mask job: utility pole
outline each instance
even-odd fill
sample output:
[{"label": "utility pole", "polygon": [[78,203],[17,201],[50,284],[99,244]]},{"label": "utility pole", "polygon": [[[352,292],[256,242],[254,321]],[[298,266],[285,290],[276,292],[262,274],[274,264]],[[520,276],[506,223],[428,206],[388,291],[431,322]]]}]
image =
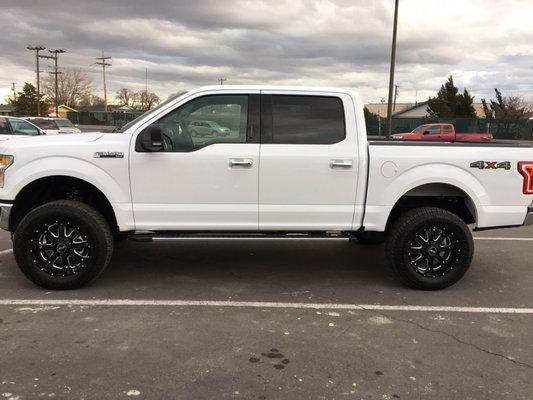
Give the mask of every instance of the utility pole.
[{"label": "utility pole", "polygon": [[395,6],[393,28],[392,46],[391,53],[390,69],[389,84],[388,103],[387,116],[387,130],[386,137],[389,138],[392,132],[392,103],[393,99],[394,77],[395,70],[396,52],[397,32],[398,16],[399,0],[395,0]]},{"label": "utility pole", "polygon": [[397,99],[399,91],[398,88],[400,87],[397,85],[395,85],[394,104],[393,102],[393,111],[395,111]]},{"label": "utility pole", "polygon": [[16,97],[16,83],[14,82],[12,82],[12,88],[14,100],[16,103],[17,98]]},{"label": "utility pole", "polygon": [[224,85],[222,84],[228,79],[226,78],[218,78],[218,80],[220,83],[220,85]]},{"label": "utility pole", "polygon": [[102,66],[103,79],[104,99],[104,109],[107,113],[107,96],[106,79],[106,75],[105,71],[107,66],[108,67],[112,65],[106,61],[111,59],[111,57],[107,56],[107,58],[104,54],[104,52],[102,49],[102,56],[94,59],[99,60],[95,64]]},{"label": "utility pole", "polygon": [[58,95],[58,75],[62,73],[58,71],[58,54],[62,53],[66,53],[66,51],[62,49],[57,49],[53,50],[49,50],[50,53],[54,55],[50,57],[54,60],[54,71],[49,73],[54,74],[55,80],[55,96],[54,100],[55,108],[55,114],[57,118],[59,116],[58,111],[59,102]]},{"label": "utility pole", "polygon": [[40,71],[39,60],[41,56],[40,56],[39,52],[45,49],[45,47],[40,45],[36,45],[38,46],[27,46],[27,49],[31,51],[35,51],[36,61],[36,75],[37,97],[37,116],[41,116],[40,103]]}]

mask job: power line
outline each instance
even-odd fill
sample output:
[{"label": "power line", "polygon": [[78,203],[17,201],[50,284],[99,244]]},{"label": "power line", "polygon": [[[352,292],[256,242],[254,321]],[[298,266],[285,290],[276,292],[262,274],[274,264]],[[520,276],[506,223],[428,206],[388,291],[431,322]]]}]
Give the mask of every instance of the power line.
[{"label": "power line", "polygon": [[40,51],[47,49],[43,46],[41,45],[37,45],[35,46],[27,46],[27,49],[31,51],[35,51],[36,63],[36,70],[37,102],[36,100],[37,106],[37,116],[41,116],[40,101],[40,73],[39,60],[42,56],[39,55]]},{"label": "power line", "polygon": [[106,61],[111,59],[110,55],[109,57],[104,55],[104,50],[102,50],[102,56],[100,57],[96,57],[97,62],[94,64],[102,66],[103,81],[104,97],[104,110],[107,111],[107,97],[106,78],[106,67],[109,67],[113,64],[111,64]]}]

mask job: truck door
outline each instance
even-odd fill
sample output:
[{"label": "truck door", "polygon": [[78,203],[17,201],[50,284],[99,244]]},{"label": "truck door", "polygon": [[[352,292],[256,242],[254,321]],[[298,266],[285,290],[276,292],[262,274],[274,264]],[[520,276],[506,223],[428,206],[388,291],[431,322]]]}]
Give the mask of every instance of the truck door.
[{"label": "truck door", "polygon": [[423,140],[438,141],[443,141],[445,140],[442,135],[442,126],[440,125],[430,125],[424,132]]},{"label": "truck door", "polygon": [[353,100],[347,95],[322,93],[299,95],[292,92],[272,92],[262,91],[261,102],[261,137],[259,191],[259,226],[261,230],[351,230],[354,213],[358,171],[357,135]]},{"label": "truck door", "polygon": [[455,136],[455,131],[453,125],[447,124],[442,126],[442,137],[444,141],[453,141],[456,139]]},{"label": "truck door", "polygon": [[[132,140],[130,155],[130,173],[133,207],[136,229],[161,230],[258,230],[259,116],[259,92],[243,94],[218,91],[212,94],[203,94],[186,102],[152,122],[159,125],[163,134],[164,152],[145,152],[136,150],[136,136],[141,132],[136,132]],[[211,121],[227,129],[228,135],[222,136],[192,134],[198,121],[205,123]]]}]

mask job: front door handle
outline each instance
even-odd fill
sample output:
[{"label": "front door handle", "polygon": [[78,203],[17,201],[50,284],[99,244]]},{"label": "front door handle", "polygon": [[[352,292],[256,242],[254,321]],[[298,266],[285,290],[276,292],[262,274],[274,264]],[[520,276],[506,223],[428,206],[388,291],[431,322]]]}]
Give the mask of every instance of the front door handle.
[{"label": "front door handle", "polygon": [[253,160],[251,159],[244,159],[238,158],[240,159],[230,159],[229,162],[229,166],[232,167],[240,167],[249,168],[253,166]]},{"label": "front door handle", "polygon": [[348,169],[352,168],[353,164],[352,160],[331,160],[330,163],[330,168],[341,168]]}]

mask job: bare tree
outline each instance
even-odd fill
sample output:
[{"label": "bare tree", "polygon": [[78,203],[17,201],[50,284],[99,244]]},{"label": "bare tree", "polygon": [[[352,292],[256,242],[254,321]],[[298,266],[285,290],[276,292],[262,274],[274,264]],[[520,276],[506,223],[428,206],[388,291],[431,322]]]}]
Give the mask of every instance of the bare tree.
[{"label": "bare tree", "polygon": [[134,100],[135,94],[132,90],[125,88],[120,88],[115,94],[115,98],[120,106],[124,106],[133,107]]},{"label": "bare tree", "polygon": [[531,133],[528,127],[528,119],[533,115],[533,109],[529,103],[519,96],[510,96],[506,97],[502,95],[501,91],[496,88],[495,93],[496,100],[490,100],[488,103],[484,98],[482,101],[484,113],[487,119],[490,123],[490,130],[498,139],[531,139]]},{"label": "bare tree", "polygon": [[144,90],[144,91],[135,92],[126,88],[122,88],[116,92],[115,97],[118,102],[120,106],[125,106],[130,107],[137,110],[147,110],[152,108],[156,105],[160,103],[160,99],[155,93]]},{"label": "bare tree", "polygon": [[104,99],[98,96],[90,94],[88,94],[79,100],[78,105],[78,107],[89,106],[104,106],[105,101],[104,100]]},{"label": "bare tree", "polygon": [[533,109],[524,99],[518,96],[512,96],[504,97],[501,92],[496,87],[495,92],[496,100],[490,100],[489,104],[484,98],[482,101],[484,112],[487,118],[512,119],[526,119],[530,117]]},{"label": "bare tree", "polygon": [[[58,77],[58,98],[59,104],[63,104],[75,108],[85,98],[91,95],[93,87],[92,81],[89,76],[84,73],[81,69],[71,68],[65,68]],[[53,75],[48,75],[43,81],[43,92],[47,98],[53,100],[55,97],[55,81]]]},{"label": "bare tree", "polygon": [[155,93],[146,91],[143,91],[139,93],[139,105],[138,109],[144,110],[148,110],[160,103],[160,99]]}]

